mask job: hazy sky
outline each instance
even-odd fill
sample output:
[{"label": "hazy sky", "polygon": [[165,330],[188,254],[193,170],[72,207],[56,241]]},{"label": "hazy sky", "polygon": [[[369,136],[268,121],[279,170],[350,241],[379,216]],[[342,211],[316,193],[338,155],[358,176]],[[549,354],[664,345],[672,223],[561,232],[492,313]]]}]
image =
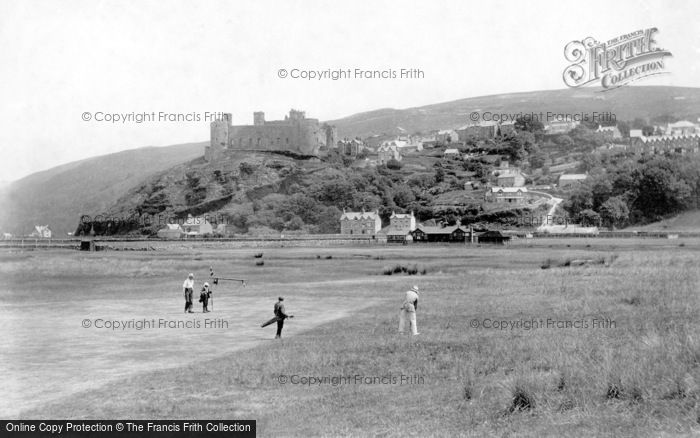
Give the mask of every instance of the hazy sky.
[{"label": "hazy sky", "polygon": [[[172,113],[195,114],[222,111],[233,113],[234,124],[251,124],[253,111],[265,110],[267,119],[280,119],[291,107],[306,110],[308,116],[326,120],[380,108],[404,108],[488,94],[563,88],[562,71],[569,64],[562,53],[567,42],[591,36],[601,41],[647,27],[658,27],[657,45],[674,53],[665,63],[670,74],[640,81],[638,85],[700,86],[700,1],[588,1],[584,2],[462,1],[198,1],[5,1],[0,2],[0,145],[4,172],[0,181],[8,181],[70,161],[148,145],[158,146],[208,140],[208,121],[128,123],[95,122],[95,113]],[[380,79],[308,80],[277,77],[279,68],[308,70],[349,69],[375,70],[417,68],[425,72],[422,79]],[[94,118],[87,123],[81,118],[86,111]]]}]

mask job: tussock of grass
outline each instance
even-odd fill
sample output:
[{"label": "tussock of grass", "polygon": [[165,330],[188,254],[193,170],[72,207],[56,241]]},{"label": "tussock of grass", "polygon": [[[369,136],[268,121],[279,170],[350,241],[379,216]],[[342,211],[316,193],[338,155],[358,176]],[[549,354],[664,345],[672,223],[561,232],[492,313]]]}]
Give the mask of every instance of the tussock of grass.
[{"label": "tussock of grass", "polygon": [[392,275],[396,274],[398,275],[405,274],[410,276],[413,275],[426,275],[427,271],[427,268],[419,266],[415,264],[409,265],[405,265],[397,264],[393,266],[385,266],[382,271],[383,275]]},{"label": "tussock of grass", "polygon": [[511,404],[509,408],[509,412],[512,413],[518,411],[526,411],[534,408],[534,400],[527,390],[520,386],[516,386],[512,396],[512,400]]}]

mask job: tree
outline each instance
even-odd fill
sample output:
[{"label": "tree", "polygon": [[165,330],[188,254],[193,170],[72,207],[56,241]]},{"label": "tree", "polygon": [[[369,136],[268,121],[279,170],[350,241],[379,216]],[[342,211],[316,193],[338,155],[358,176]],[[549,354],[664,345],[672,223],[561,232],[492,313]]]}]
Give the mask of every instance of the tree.
[{"label": "tree", "polygon": [[403,164],[399,161],[393,158],[387,161],[386,166],[386,167],[392,170],[400,170],[403,166]]},{"label": "tree", "polygon": [[581,212],[587,209],[592,209],[593,205],[593,194],[590,186],[584,183],[577,187],[572,193],[569,200],[565,201],[563,206],[569,213],[573,217],[578,217]]},{"label": "tree", "polygon": [[436,183],[440,183],[444,181],[445,176],[445,172],[442,166],[438,163],[436,163],[435,168],[435,174],[434,179]]},{"label": "tree", "polygon": [[601,216],[595,211],[591,209],[587,209],[580,212],[578,219],[581,223],[581,225],[586,226],[600,226],[601,220]]},{"label": "tree", "polygon": [[396,205],[401,208],[405,208],[416,199],[410,187],[404,184],[400,184],[393,189],[393,200]]},{"label": "tree", "polygon": [[613,228],[622,224],[628,220],[629,216],[629,209],[623,198],[619,196],[610,198],[601,206],[599,211],[601,219],[609,226]]},{"label": "tree", "polygon": [[545,153],[541,150],[539,146],[534,145],[531,150],[529,157],[529,162],[530,166],[534,169],[542,168],[543,167],[547,157]]},{"label": "tree", "polygon": [[567,149],[567,150],[573,147],[574,143],[573,139],[568,135],[564,134],[559,136],[555,139],[555,143],[561,147],[563,149]]},{"label": "tree", "polygon": [[514,125],[515,129],[519,131],[531,132],[532,133],[542,132],[544,129],[543,123],[536,118],[532,117],[525,116],[516,118]]}]

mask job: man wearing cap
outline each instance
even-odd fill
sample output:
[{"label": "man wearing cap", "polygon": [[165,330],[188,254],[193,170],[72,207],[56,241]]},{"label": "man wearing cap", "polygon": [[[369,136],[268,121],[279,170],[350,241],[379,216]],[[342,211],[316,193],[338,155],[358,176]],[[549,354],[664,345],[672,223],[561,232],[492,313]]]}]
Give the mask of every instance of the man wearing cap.
[{"label": "man wearing cap", "polygon": [[192,310],[192,305],[193,307],[192,301],[194,285],[194,273],[189,273],[188,278],[184,281],[183,285],[185,301],[185,313],[194,313]]},{"label": "man wearing cap", "polygon": [[211,312],[208,309],[208,305],[209,299],[211,296],[211,291],[209,288],[209,283],[205,282],[201,291],[199,301],[202,303],[203,307],[203,313]]},{"label": "man wearing cap", "polygon": [[277,302],[275,303],[274,308],[274,313],[277,318],[277,331],[275,339],[281,338],[282,328],[283,330],[284,321],[289,315],[286,314],[285,308],[283,303],[284,299],[283,297],[279,297]]},{"label": "man wearing cap", "polygon": [[416,312],[418,303],[419,293],[418,287],[414,285],[410,290],[406,292],[405,298],[401,308],[399,327],[399,333],[403,335],[406,319],[407,317],[410,323],[412,335],[418,335],[416,317]]}]

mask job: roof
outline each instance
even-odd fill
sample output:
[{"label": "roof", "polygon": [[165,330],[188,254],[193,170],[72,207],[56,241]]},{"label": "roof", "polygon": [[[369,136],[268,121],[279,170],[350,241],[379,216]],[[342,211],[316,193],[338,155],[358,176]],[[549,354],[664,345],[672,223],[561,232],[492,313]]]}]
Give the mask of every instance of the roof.
[{"label": "roof", "polygon": [[458,229],[464,232],[468,231],[460,226],[455,225],[453,226],[439,227],[441,226],[426,226],[420,223],[415,230],[420,230],[426,234],[451,234]]},{"label": "roof", "polygon": [[389,140],[381,143],[381,146],[393,146],[400,147],[404,146],[409,143],[408,142],[403,140]]},{"label": "roof", "polygon": [[444,154],[459,154],[459,150],[455,148],[449,148],[444,151]]},{"label": "roof", "polygon": [[523,175],[521,171],[519,169],[515,168],[505,168],[503,169],[495,169],[494,172],[498,172],[499,173],[497,177],[497,178],[506,177],[511,177],[520,175],[522,176]]},{"label": "roof", "polygon": [[694,134],[688,135],[672,135],[652,136],[646,137],[648,136],[638,136],[639,140],[645,143],[650,142],[664,141],[668,140],[691,139],[700,139],[700,135]]},{"label": "roof", "polygon": [[387,226],[379,231],[378,233],[383,234],[388,236],[393,235],[406,235],[410,234],[410,231],[404,229],[396,228],[391,226]]},{"label": "roof", "polygon": [[527,188],[525,187],[491,187],[491,192],[494,193],[515,193],[520,192],[524,193],[528,192]]},{"label": "roof", "polygon": [[643,134],[642,129],[630,129],[630,135],[629,133],[630,138],[637,137],[644,137]]},{"label": "roof", "polygon": [[586,179],[588,175],[584,174],[562,174],[559,179],[560,181],[563,180],[579,180]]},{"label": "roof", "polygon": [[395,218],[393,217],[400,218],[410,218],[414,216],[413,213],[414,212],[408,213],[398,213],[392,212],[392,216],[391,214],[390,218]]},{"label": "roof", "polygon": [[166,227],[168,227],[161,230],[183,231],[180,225],[178,224],[166,224]]},{"label": "roof", "polygon": [[673,123],[669,123],[668,126],[670,128],[676,128],[693,127],[697,126],[693,123],[689,121],[683,120],[685,121],[680,121]]},{"label": "roof", "polygon": [[482,238],[486,237],[491,238],[500,238],[506,240],[510,239],[512,237],[504,235],[501,231],[495,230],[489,230],[491,231],[487,231],[475,234],[477,238],[481,239]]},{"label": "roof", "polygon": [[359,220],[366,219],[375,220],[379,218],[378,212],[344,212],[341,216],[340,220]]}]

